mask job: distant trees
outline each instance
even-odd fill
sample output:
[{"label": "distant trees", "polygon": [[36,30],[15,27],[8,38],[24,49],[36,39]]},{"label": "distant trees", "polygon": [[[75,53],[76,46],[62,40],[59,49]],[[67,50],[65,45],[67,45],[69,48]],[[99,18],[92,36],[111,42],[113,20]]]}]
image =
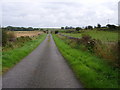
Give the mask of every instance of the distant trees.
[{"label": "distant trees", "polygon": [[82,30],[80,29],[87,30],[95,30],[93,29],[97,30],[95,29],[100,30],[104,30],[104,31],[108,30],[106,31],[113,30],[120,30],[120,26],[119,26],[108,24],[105,26],[100,25],[102,24],[96,24],[98,25],[94,26],[89,25],[83,28],[79,27],[73,28],[72,26],[70,27],[67,26],[63,29],[75,29],[77,31]]},{"label": "distant trees", "polygon": [[39,28],[33,28],[33,30],[39,30]]},{"label": "distant trees", "polygon": [[39,28],[35,28],[29,27],[28,28],[22,27],[18,27],[8,26],[1,29],[5,29],[11,31],[30,31],[39,30]]},{"label": "distant trees", "polygon": [[101,28],[101,25],[99,24],[98,23],[97,28]]},{"label": "distant trees", "polygon": [[28,27],[28,30],[31,31],[34,29],[32,27]]},{"label": "distant trees", "polygon": [[67,27],[66,25],[65,29],[69,29],[68,25]]},{"label": "distant trees", "polygon": [[110,29],[116,29],[118,27],[114,25],[107,24],[106,27],[108,27]]},{"label": "distant trees", "polygon": [[[82,28],[78,26],[78,27],[75,28],[71,26],[61,27],[61,29],[65,29],[66,31],[70,31],[69,30],[74,32],[75,31],[80,31],[81,29],[84,30],[94,30],[92,29],[97,30],[105,30],[103,31],[110,30],[120,30],[120,26],[119,26],[108,24],[106,26],[102,26],[99,24],[95,25],[97,26],[91,26],[91,25],[84,27],[82,27]],[[40,28],[26,27],[18,27],[8,26],[6,27],[2,27],[2,29],[10,31],[31,31],[38,30],[42,31],[45,29]]]},{"label": "distant trees", "polygon": [[80,27],[76,27],[76,31],[78,31],[82,29]]},{"label": "distant trees", "polygon": [[85,29],[91,29],[92,31],[93,27],[89,25],[90,26],[86,26]]},{"label": "distant trees", "polygon": [[74,29],[74,27],[70,26],[71,27],[66,26],[65,29]]},{"label": "distant trees", "polygon": [[54,32],[56,33],[54,34],[58,34],[58,30]]},{"label": "distant trees", "polygon": [[89,26],[91,25],[87,26],[86,25],[85,29],[91,29],[92,31],[93,27],[94,26]]},{"label": "distant trees", "polygon": [[40,29],[42,31],[45,29]]},{"label": "distant trees", "polygon": [[88,26],[88,29],[93,29],[93,27],[92,26]]},{"label": "distant trees", "polygon": [[11,31],[13,29],[11,28],[13,27],[9,26],[7,27],[6,28],[6,29]]},{"label": "distant trees", "polygon": [[64,27],[61,27],[61,29],[64,29]]}]

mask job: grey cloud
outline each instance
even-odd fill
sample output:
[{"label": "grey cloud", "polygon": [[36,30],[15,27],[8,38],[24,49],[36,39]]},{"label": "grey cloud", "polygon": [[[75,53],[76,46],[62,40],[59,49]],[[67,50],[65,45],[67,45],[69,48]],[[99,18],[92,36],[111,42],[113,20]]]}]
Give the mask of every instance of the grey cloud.
[{"label": "grey cloud", "polygon": [[25,26],[42,27],[59,27],[68,25],[69,26],[78,26],[93,25],[97,25],[95,24],[100,23],[104,26],[107,22],[108,17],[112,23],[116,24],[117,22],[117,3],[115,2],[107,2],[98,4],[87,4],[79,2],[32,2],[34,3],[28,2],[8,2],[10,3],[5,2],[4,4],[3,2],[2,8],[3,16],[2,14],[3,20],[3,26],[11,25],[16,26]]}]

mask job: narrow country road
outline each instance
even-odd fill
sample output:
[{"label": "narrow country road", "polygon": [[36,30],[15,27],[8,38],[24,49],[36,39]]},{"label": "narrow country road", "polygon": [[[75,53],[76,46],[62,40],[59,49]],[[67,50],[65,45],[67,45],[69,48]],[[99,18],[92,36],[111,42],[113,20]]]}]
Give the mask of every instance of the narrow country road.
[{"label": "narrow country road", "polygon": [[8,72],[3,75],[2,79],[3,84],[3,88],[82,88],[81,84],[78,82],[74,75],[72,71],[67,64],[63,57],[62,57],[55,44],[51,34],[48,34],[45,40],[31,53],[20,62],[14,67],[8,71]]}]

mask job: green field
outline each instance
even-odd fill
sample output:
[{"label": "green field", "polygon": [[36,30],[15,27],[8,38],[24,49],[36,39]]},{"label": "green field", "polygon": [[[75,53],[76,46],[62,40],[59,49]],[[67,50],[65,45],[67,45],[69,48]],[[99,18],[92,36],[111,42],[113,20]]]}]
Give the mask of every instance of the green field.
[{"label": "green field", "polygon": [[69,65],[72,69],[76,76],[78,78],[85,88],[118,88],[118,70],[115,68],[111,66],[104,60],[86,51],[81,51],[77,49],[73,48],[69,45],[63,40],[57,37],[57,35],[53,35],[55,42],[59,50],[67,61]]},{"label": "green field", "polygon": [[117,32],[109,31],[99,31],[93,30],[89,31],[91,30],[86,30],[86,31],[79,33],[61,33],[65,35],[81,38],[79,37],[82,37],[82,34],[86,34],[89,35],[94,39],[98,39],[102,41],[112,42],[113,41],[118,41],[118,33]]},{"label": "green field", "polygon": [[2,54],[2,66],[3,72],[5,72],[10,68],[12,67],[22,59],[26,56],[40,44],[45,38],[46,34],[41,34],[43,35],[38,36],[34,39],[24,43],[24,46],[18,48],[10,49],[6,51],[3,51]]}]

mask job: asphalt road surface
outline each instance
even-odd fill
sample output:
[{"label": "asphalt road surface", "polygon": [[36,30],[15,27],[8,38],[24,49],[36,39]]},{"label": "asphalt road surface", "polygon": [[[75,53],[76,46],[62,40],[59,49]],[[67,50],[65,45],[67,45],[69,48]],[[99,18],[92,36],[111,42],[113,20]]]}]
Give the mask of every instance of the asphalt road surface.
[{"label": "asphalt road surface", "polygon": [[78,82],[74,75],[72,71],[67,64],[63,57],[62,57],[55,44],[51,34],[48,34],[45,40],[31,53],[20,62],[11,69],[6,73],[4,74],[2,78],[3,88],[82,88],[81,84]]}]

